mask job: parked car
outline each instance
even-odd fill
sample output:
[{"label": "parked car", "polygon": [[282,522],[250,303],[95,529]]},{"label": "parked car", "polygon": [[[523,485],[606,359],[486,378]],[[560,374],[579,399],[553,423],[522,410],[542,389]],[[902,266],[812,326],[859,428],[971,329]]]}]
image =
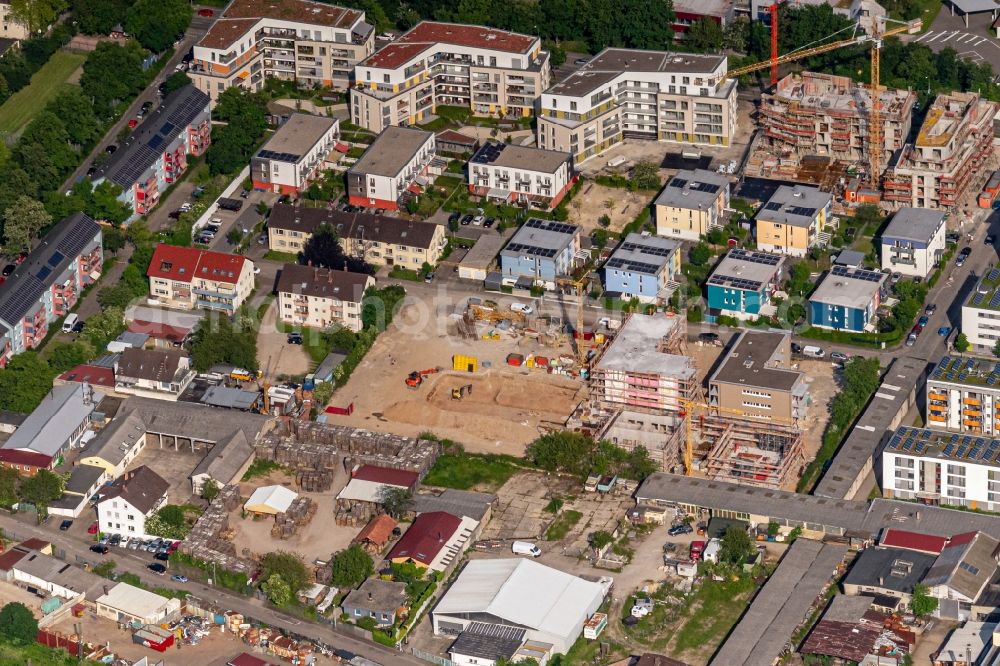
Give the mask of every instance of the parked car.
[{"label": "parked car", "polygon": [[287,336],[287,343],[289,344],[302,345],[304,341],[303,335],[297,331],[292,331]]},{"label": "parked car", "polygon": [[172,575],[170,579],[175,582],[182,583],[186,583],[190,580],[186,576],[180,575]]},{"label": "parked car", "polygon": [[514,312],[518,312],[524,314],[530,314],[533,312],[533,308],[529,305],[518,302],[515,302],[510,304],[510,310]]},{"label": "parked car", "polygon": [[492,228],[495,223],[495,218],[489,217],[488,216],[483,223],[484,228]]},{"label": "parked car", "polygon": [[90,546],[90,551],[100,554],[105,555],[110,551],[107,545],[98,543],[100,544],[95,544]]},{"label": "parked car", "polygon": [[802,354],[802,346],[797,343],[793,342],[791,344],[791,352],[794,354]]},{"label": "parked car", "polygon": [[154,559],[165,562],[169,560],[169,554],[165,551],[159,551],[154,554]]},{"label": "parked car", "polygon": [[943,326],[938,329],[938,335],[942,337],[946,337],[950,334],[951,330],[951,326]]},{"label": "parked car", "polygon": [[207,8],[203,8],[198,10],[197,14],[201,17],[209,18],[214,16],[214,10]]},{"label": "parked car", "polygon": [[719,340],[719,336],[717,333],[709,332],[703,332],[705,333],[700,333],[698,337],[699,341],[709,343],[714,343]]},{"label": "parked car", "polygon": [[118,148],[119,147],[115,144],[111,144],[106,147],[105,152],[109,155],[111,155],[115,153]]},{"label": "parked car", "polygon": [[88,534],[94,535],[98,533],[99,526],[97,522],[93,522],[88,528]]},{"label": "parked car", "polygon": [[937,308],[936,304],[930,303],[925,306],[924,313],[927,315],[932,315],[936,312]]},{"label": "parked car", "polygon": [[121,542],[121,535],[117,534],[113,534],[109,540],[109,545],[114,546],[119,546]]},{"label": "parked car", "polygon": [[906,346],[911,347],[914,345],[917,339],[917,334],[911,332],[908,336],[905,343]]},{"label": "parked car", "polygon": [[89,177],[91,177],[97,172],[98,168],[95,166],[90,166],[85,174]]},{"label": "parked car", "polygon": [[0,273],[5,278],[10,276],[16,269],[16,264],[11,263],[6,265]]},{"label": "parked car", "polygon": [[927,325],[929,321],[929,317],[926,315],[922,315],[918,320],[918,324],[921,328],[921,329]]},{"label": "parked car", "polygon": [[901,273],[897,271],[892,273],[890,279],[890,283],[891,285],[895,285],[902,278]]},{"label": "parked car", "polygon": [[959,267],[963,266],[965,262],[968,258],[971,253],[971,249],[968,247],[966,247],[961,250],[956,259],[956,266]]},{"label": "parked car", "polygon": [[693,528],[689,525],[685,523],[681,523],[672,527],[668,531],[668,535],[673,536],[677,536],[685,534],[693,533]]},{"label": "parked car", "polygon": [[574,61],[574,64],[578,66],[583,66],[589,63],[589,59],[587,58],[579,58]]},{"label": "parked car", "polygon": [[850,358],[848,354],[838,351],[832,351],[830,355],[831,360],[833,361],[842,363],[847,361]]},{"label": "parked car", "polygon": [[461,218],[460,222],[461,226],[467,226],[471,224],[475,216],[468,214]]},{"label": "parked car", "polygon": [[73,524],[73,520],[63,520],[59,527],[60,531],[67,531]]},{"label": "parked car", "polygon": [[424,282],[429,284],[432,283],[435,277],[435,272],[431,272],[426,274],[424,278]]},{"label": "parked car", "polygon": [[164,575],[167,569],[165,565],[155,562],[147,565],[147,569],[158,575]]},{"label": "parked car", "polygon": [[85,321],[79,319],[74,325],[72,329],[72,333],[79,333],[83,331],[85,327]]}]

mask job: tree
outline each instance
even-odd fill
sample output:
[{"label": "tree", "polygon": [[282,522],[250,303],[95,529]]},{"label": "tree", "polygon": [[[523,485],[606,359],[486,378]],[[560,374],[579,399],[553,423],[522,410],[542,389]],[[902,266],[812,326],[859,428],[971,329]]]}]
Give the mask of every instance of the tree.
[{"label": "tree", "polygon": [[374,566],[371,558],[360,545],[354,544],[335,555],[331,563],[332,569],[331,584],[343,589],[354,588],[359,585],[373,573]]},{"label": "tree", "polygon": [[252,371],[258,369],[256,332],[245,317],[235,324],[226,317],[206,317],[199,325],[192,336],[191,355],[194,367],[200,372],[205,372],[214,364],[224,363],[247,369]]},{"label": "tree", "polygon": [[692,247],[689,253],[689,259],[692,265],[697,266],[705,265],[711,258],[712,254],[711,250],[706,243],[699,241],[696,245]]},{"label": "tree", "polygon": [[611,218],[606,214],[602,214],[598,219],[598,223],[601,227],[606,229],[610,226],[611,222]]},{"label": "tree", "polygon": [[729,22],[724,30],[723,39],[723,46],[727,49],[741,53],[746,53],[747,51],[750,39],[751,21],[746,17],[741,16]]},{"label": "tree", "polygon": [[911,598],[910,608],[916,617],[924,617],[934,612],[938,606],[938,599],[930,595],[930,590],[928,586],[918,582],[914,586]]},{"label": "tree", "polygon": [[722,538],[719,554],[721,561],[728,562],[734,564],[742,564],[754,553],[755,549],[754,544],[746,530],[739,527],[732,526],[728,528]]},{"label": "tree", "polygon": [[293,594],[289,584],[282,579],[281,575],[277,573],[273,573],[261,585],[261,589],[266,595],[271,603],[280,607],[288,605],[292,600]]},{"label": "tree", "polygon": [[992,350],[992,352],[996,357],[1000,358],[1000,340],[998,340],[995,344]]},{"label": "tree", "polygon": [[599,550],[614,542],[614,537],[607,531],[600,530],[592,533],[589,539],[591,546],[596,549]]},{"label": "tree", "polygon": [[266,554],[261,561],[261,579],[268,580],[273,575],[278,575],[288,586],[292,594],[296,593],[305,587],[308,582],[308,574],[302,559],[296,554],[284,551],[276,551]]},{"label": "tree", "polygon": [[203,485],[201,497],[207,501],[212,502],[217,497],[221,490],[217,482],[213,479],[209,478]]},{"label": "tree", "polygon": [[12,468],[4,467],[0,469],[0,507],[9,508],[18,502],[17,489],[21,477],[18,472]]},{"label": "tree", "polygon": [[145,74],[142,69],[143,51],[136,42],[130,41],[122,45],[116,42],[102,41],[88,57],[83,67],[83,72],[80,79],[80,85],[85,95],[93,99],[94,110],[99,117],[106,118],[111,114],[114,102],[132,97],[146,86]]},{"label": "tree", "polygon": [[605,229],[599,229],[594,230],[591,235],[593,245],[598,248],[602,249],[607,246],[610,237],[609,232]]},{"label": "tree", "polygon": [[32,612],[23,604],[19,602],[11,602],[4,605],[0,612],[0,636],[10,643],[27,645],[35,642],[38,634],[38,624]]},{"label": "tree", "polygon": [[882,222],[883,216],[878,206],[874,204],[861,204],[857,209],[853,220],[853,224],[863,229],[870,226],[877,228]]},{"label": "tree", "polygon": [[62,123],[72,144],[88,148],[92,146],[101,135],[101,125],[95,114],[93,105],[80,88],[76,86],[67,86],[57,94],[54,100],[46,106]]},{"label": "tree", "polygon": [[67,4],[61,0],[11,0],[10,7],[11,17],[17,22],[27,27],[30,33],[42,32],[55,21],[59,14],[67,8]]},{"label": "tree", "polygon": [[717,52],[722,48],[724,40],[723,30],[717,22],[708,17],[702,17],[690,25],[684,35],[683,46],[694,52]]},{"label": "tree", "polygon": [[530,444],[525,451],[525,457],[539,467],[548,471],[563,471],[584,478],[590,470],[591,462],[590,457],[594,448],[594,442],[588,437],[579,433],[563,431],[543,435]]},{"label": "tree", "polygon": [[177,71],[170,75],[164,82],[164,94],[165,96],[192,83],[191,78],[184,72]]},{"label": "tree", "polygon": [[52,218],[45,209],[44,205],[40,202],[27,196],[20,196],[13,205],[4,212],[4,238],[3,249],[8,254],[15,254],[30,247],[32,239],[38,236],[39,232],[51,224]]},{"label": "tree", "polygon": [[186,524],[185,512],[181,506],[167,504],[159,509],[157,512],[158,517],[166,524],[174,526],[182,526]]},{"label": "tree", "polygon": [[167,50],[175,40],[187,30],[192,18],[192,6],[183,0],[137,0],[127,12],[125,24],[126,31],[137,39],[142,46],[155,53],[161,53]]},{"label": "tree", "polygon": [[964,333],[959,333],[956,337],[953,345],[956,351],[960,353],[966,353],[969,349],[971,345],[970,344],[967,337]]},{"label": "tree", "polygon": [[83,341],[68,342],[52,341],[46,350],[48,365],[55,374],[65,372],[94,358],[95,354],[94,350],[88,343]]},{"label": "tree", "polygon": [[80,31],[85,34],[102,36],[110,34],[115,27],[124,23],[128,7],[128,0],[73,0],[72,6]]},{"label": "tree", "polygon": [[92,316],[87,320],[87,324],[81,336],[97,351],[103,351],[109,343],[126,330],[127,326],[124,319],[124,313],[121,307],[106,307],[101,313]]},{"label": "tree", "polygon": [[39,509],[39,515],[43,514],[45,507],[62,496],[64,485],[62,478],[52,472],[42,469],[32,476],[24,478],[21,483],[18,492],[21,500],[34,505]]},{"label": "tree", "polygon": [[324,223],[316,229],[299,254],[299,264],[308,265],[338,270],[346,269],[353,272],[373,274],[372,268],[361,259],[346,255],[332,226]]},{"label": "tree", "polygon": [[657,166],[650,162],[643,161],[635,164],[632,171],[631,180],[632,184],[638,189],[651,190],[658,190],[662,185],[659,175]]},{"label": "tree", "polygon": [[34,351],[28,351],[14,356],[0,372],[0,409],[24,413],[30,413],[38,406],[51,389],[54,375],[46,362]]},{"label": "tree", "polygon": [[414,502],[410,491],[404,488],[393,486],[383,485],[379,493],[379,497],[378,501],[389,515],[400,520]]}]

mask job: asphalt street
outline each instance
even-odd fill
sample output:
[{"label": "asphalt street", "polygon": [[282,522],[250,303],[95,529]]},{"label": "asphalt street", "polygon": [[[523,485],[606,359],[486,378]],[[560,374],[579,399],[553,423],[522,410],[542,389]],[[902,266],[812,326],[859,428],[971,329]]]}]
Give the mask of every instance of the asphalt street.
[{"label": "asphalt street", "polygon": [[[946,4],[926,32],[912,36],[904,36],[903,39],[923,44],[937,52],[949,47],[954,49],[960,57],[980,63],[990,63],[995,73],[1000,74],[1000,43],[991,27],[993,18],[990,12],[969,15],[967,27],[964,18],[957,13],[953,16]],[[913,80],[912,86],[919,89],[923,82]]]},{"label": "asphalt street", "polygon": [[158,576],[147,569],[146,565],[153,561],[150,556],[142,557],[135,552],[114,548],[104,557],[89,550],[90,543],[69,537],[57,530],[58,520],[52,518],[43,526],[34,525],[7,515],[0,515],[0,528],[21,538],[37,537],[53,543],[54,548],[65,552],[64,560],[82,566],[83,562],[98,564],[104,559],[114,559],[117,570],[136,574],[146,585],[169,587],[186,591],[199,599],[214,603],[223,608],[234,610],[262,622],[325,644],[334,648],[342,648],[376,661],[385,666],[426,666],[426,663],[413,657],[367,641],[363,641],[332,627],[302,620],[265,607],[262,601],[235,594],[223,588],[211,587],[197,582],[179,583],[172,581],[166,576]]}]

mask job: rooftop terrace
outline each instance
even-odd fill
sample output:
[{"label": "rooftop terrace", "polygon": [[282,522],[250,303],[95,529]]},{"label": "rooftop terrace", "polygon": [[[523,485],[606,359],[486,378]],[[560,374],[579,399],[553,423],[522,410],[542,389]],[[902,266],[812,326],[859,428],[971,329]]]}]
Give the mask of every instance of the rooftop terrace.
[{"label": "rooftop terrace", "polygon": [[930,373],[929,380],[1000,388],[1000,361],[993,361],[985,359],[965,358],[949,355],[942,358]]},{"label": "rooftop terrace", "polygon": [[996,267],[989,270],[980,281],[971,295],[965,305],[973,308],[1000,310],[1000,277],[1000,268]]}]

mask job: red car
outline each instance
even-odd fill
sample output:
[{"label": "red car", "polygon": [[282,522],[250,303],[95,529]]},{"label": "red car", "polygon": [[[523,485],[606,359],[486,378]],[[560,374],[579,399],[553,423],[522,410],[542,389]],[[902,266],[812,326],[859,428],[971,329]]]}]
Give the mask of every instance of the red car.
[{"label": "red car", "polygon": [[212,9],[204,8],[197,11],[198,15],[202,17],[210,17],[214,16],[214,12]]},{"label": "red car", "polygon": [[703,552],[706,546],[706,541],[692,541],[690,548],[689,556],[691,560],[696,561],[701,561]]},{"label": "red car", "polygon": [[94,535],[98,533],[98,528],[99,526],[97,522],[93,522],[88,528],[88,534]]},{"label": "red car", "polygon": [[136,119],[130,119],[128,122],[128,128],[133,129],[137,126],[138,122]]}]

